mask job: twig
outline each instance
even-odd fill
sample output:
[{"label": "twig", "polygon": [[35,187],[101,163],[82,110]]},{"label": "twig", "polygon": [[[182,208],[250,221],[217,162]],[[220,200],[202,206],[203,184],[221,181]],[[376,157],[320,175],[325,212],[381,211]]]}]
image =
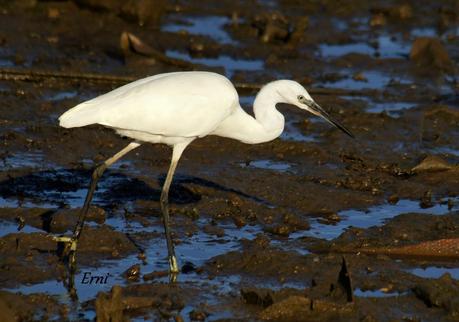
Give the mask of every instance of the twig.
[{"label": "twig", "polygon": [[[125,76],[109,74],[101,74],[81,72],[68,72],[47,70],[31,69],[24,69],[20,70],[12,68],[2,67],[0,70],[0,80],[13,81],[23,81],[40,82],[49,79],[64,79],[84,81],[90,81],[102,83],[108,83],[122,85],[138,79],[145,76]],[[352,96],[367,96],[374,95],[376,91],[368,90],[352,90],[332,88],[310,88],[309,92],[314,95]],[[237,89],[243,91],[257,91],[264,85],[255,83],[236,82],[234,84]]]}]

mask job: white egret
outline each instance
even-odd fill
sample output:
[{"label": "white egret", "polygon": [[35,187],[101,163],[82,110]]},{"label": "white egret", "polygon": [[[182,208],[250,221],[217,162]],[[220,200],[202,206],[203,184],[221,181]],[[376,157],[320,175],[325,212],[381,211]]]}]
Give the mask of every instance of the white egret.
[{"label": "white egret", "polygon": [[118,134],[134,139],[126,147],[100,165],[94,170],[87,195],[72,237],[58,237],[54,239],[69,244],[70,266],[74,272],[77,242],[82,230],[84,222],[96,185],[104,170],[130,151],[140,146],[143,142],[167,144],[172,147],[172,160],[162,190],[160,201],[167,244],[170,273],[175,275],[179,271],[169,227],[168,193],[177,164],[184,150],[193,140],[209,135],[215,135],[235,139],[245,143],[252,144],[270,141],[278,137],[284,131],[284,117],[276,108],[276,103],[286,103],[320,116],[352,137],[350,131],[329,116],[311,97],[303,86],[293,80],[276,80],[262,87],[255,99],[253,109],[255,117],[251,116],[240,107],[237,90],[226,77],[215,73],[194,71],[160,74],[135,81],[105,94],[80,104],[67,111],[59,118],[60,126],[67,128],[80,127],[93,124],[98,124],[114,129]]}]

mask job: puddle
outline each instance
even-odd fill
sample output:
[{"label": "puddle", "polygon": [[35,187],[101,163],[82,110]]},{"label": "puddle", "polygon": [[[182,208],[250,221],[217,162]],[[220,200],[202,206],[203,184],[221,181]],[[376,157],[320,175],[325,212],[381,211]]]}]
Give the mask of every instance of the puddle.
[{"label": "puddle", "polygon": [[15,67],[15,66],[14,62],[8,59],[4,58],[1,58],[0,56],[0,67]]},{"label": "puddle", "polygon": [[354,291],[354,295],[358,297],[375,298],[382,298],[389,297],[402,296],[407,294],[408,293],[390,292],[384,292],[380,290],[361,290],[360,288],[356,288]]},{"label": "puddle", "polygon": [[353,53],[356,53],[370,55],[375,55],[376,49],[365,43],[359,43],[336,44],[336,45],[325,44],[319,45],[319,49],[321,57],[331,57],[335,58],[341,56]]},{"label": "puddle", "polygon": [[43,233],[43,230],[38,229],[34,227],[27,225],[25,225],[19,232],[18,227],[18,223],[13,222],[9,221],[2,221],[4,220],[0,221],[0,238],[13,233]]},{"label": "puddle", "polygon": [[[82,268],[75,276],[75,285],[79,301],[81,303],[96,297],[99,292],[103,291],[107,292],[116,284],[126,285],[126,283],[122,273],[135,263],[140,262],[135,256],[130,256],[123,260],[119,261],[103,261],[100,267],[95,268],[87,267]],[[7,291],[14,292],[19,292],[23,294],[45,293],[49,295],[53,295],[65,303],[70,303],[71,299],[65,287],[61,281],[53,280],[43,282],[31,285],[23,285],[16,288],[6,289]],[[82,283],[84,276],[100,276],[107,277],[107,284],[99,284],[96,286]]]},{"label": "puddle", "polygon": [[408,102],[404,101],[398,102],[389,101],[383,102],[379,102],[375,101],[368,97],[360,96],[348,96],[339,96],[342,98],[349,101],[361,101],[365,103],[366,107],[364,112],[377,114],[385,112],[391,117],[398,118],[403,110],[414,108],[418,105],[413,102]]},{"label": "puddle", "polygon": [[59,92],[51,94],[45,95],[44,98],[45,100],[53,102],[57,101],[61,101],[61,100],[74,98],[79,95],[77,91],[61,91],[63,92]]},{"label": "puddle", "polygon": [[[38,172],[29,179],[20,177],[13,182],[14,187],[8,189],[8,183],[3,183],[5,186],[6,195],[0,196],[0,207],[7,207],[11,208],[16,207],[29,208],[33,207],[44,208],[52,208],[61,207],[65,205],[74,208],[78,208],[83,205],[90,179],[90,172],[86,175],[60,168],[55,168],[54,171],[48,171]],[[99,206],[105,206],[120,198],[116,194],[116,189],[122,189],[127,180],[136,180],[135,177],[131,177],[125,169],[118,169],[130,161],[126,161],[114,166],[110,169],[104,175],[99,182],[92,203]],[[35,162],[19,159],[22,163],[19,166],[36,167]],[[13,193],[15,191],[23,191],[19,196]],[[58,183],[62,181],[64,188]],[[73,186],[79,186],[79,188],[72,189]],[[81,185],[75,182],[81,180]],[[135,172],[130,169],[129,173]]]},{"label": "puddle", "polygon": [[[80,304],[95,297],[99,291],[109,291],[114,284],[127,285],[126,281],[122,275],[128,268],[137,263],[141,264],[141,273],[145,274],[154,271],[163,271],[168,269],[166,242],[160,220],[151,227],[144,227],[134,222],[128,222],[120,218],[109,218],[106,223],[118,230],[127,233],[140,233],[156,231],[159,237],[141,241],[141,246],[145,251],[146,263],[142,264],[136,253],[120,260],[104,260],[96,267],[81,267],[75,278],[75,286]],[[203,233],[196,234],[189,238],[184,238],[182,243],[176,245],[176,252],[181,266],[186,262],[191,262],[197,267],[201,266],[211,258],[239,248],[241,239],[253,239],[261,230],[257,227],[248,225],[240,229],[233,224],[218,225],[225,229],[225,235],[221,237],[216,237]],[[228,293],[234,289],[234,285],[240,282],[240,276],[217,278],[209,280],[200,274],[192,273],[188,274],[179,274],[178,283],[190,283],[199,285],[212,286],[212,290],[222,293]],[[69,304],[71,300],[62,282],[55,280],[50,280],[32,285],[23,285],[7,290],[13,292],[19,292],[24,294],[41,293],[58,296],[59,300]],[[82,282],[85,277],[90,275],[107,277],[107,284],[93,285],[83,284]],[[5,229],[5,234],[17,231],[17,225],[13,223],[6,223],[2,228],[2,234]],[[156,279],[154,281],[168,283],[168,276]],[[205,220],[199,220],[197,225],[202,226],[209,223]],[[26,232],[36,232],[33,228],[25,226]],[[136,283],[128,283],[131,285]]]},{"label": "puddle", "polygon": [[459,157],[459,150],[452,148],[444,146],[442,147],[437,147],[430,149],[424,149],[427,151],[434,154],[450,155],[454,156]]},{"label": "puddle", "polygon": [[43,153],[39,151],[33,152],[24,152],[6,156],[3,160],[3,170],[9,170],[25,168],[42,168],[44,164],[44,157]]},{"label": "puddle", "polygon": [[385,87],[393,83],[406,84],[411,84],[408,80],[394,77],[378,71],[365,71],[361,73],[366,80],[365,81],[361,81],[353,79],[352,76],[354,72],[348,70],[348,77],[339,80],[334,82],[326,82],[322,84],[326,86],[332,88],[338,88],[355,90],[368,89],[380,89]]},{"label": "puddle", "polygon": [[236,59],[226,55],[222,55],[217,58],[204,58],[200,57],[198,58],[192,57],[188,54],[173,50],[167,50],[166,55],[173,58],[189,61],[195,64],[199,64],[206,65],[212,67],[224,67],[226,72],[226,76],[231,77],[235,71],[239,70],[250,71],[255,71],[262,70],[264,65],[263,60],[254,60]]},{"label": "puddle", "polygon": [[395,217],[401,214],[413,212],[414,213],[441,215],[446,214],[454,209],[449,210],[447,204],[437,204],[430,208],[424,209],[419,206],[419,201],[407,200],[400,200],[396,205],[387,204],[370,207],[367,211],[353,210],[347,210],[339,212],[338,214],[342,220],[335,225],[329,225],[321,223],[316,219],[311,221],[311,229],[308,231],[303,231],[291,234],[290,237],[295,239],[304,236],[311,236],[319,238],[323,238],[329,240],[336,238],[344,232],[348,227],[367,228],[383,224],[385,220]]},{"label": "puddle", "polygon": [[184,21],[184,23],[172,23],[162,26],[161,30],[169,32],[176,32],[185,31],[191,34],[207,36],[223,44],[234,44],[236,43],[231,37],[224,29],[224,26],[231,23],[231,21],[228,17],[222,16],[213,16],[191,17],[187,17],[183,19],[181,15],[180,20]]},{"label": "puddle", "polygon": [[411,49],[411,43],[404,42],[403,40],[399,40],[397,37],[389,35],[382,35],[377,38],[378,48],[376,52],[380,57],[387,58],[404,58],[408,57]]},{"label": "puddle", "polygon": [[313,135],[307,135],[303,134],[301,130],[294,124],[297,122],[293,121],[287,120],[285,126],[284,132],[281,134],[280,139],[287,141],[306,142],[316,142],[319,140]]},{"label": "puddle", "polygon": [[411,44],[398,39],[392,35],[381,35],[375,39],[376,46],[373,46],[364,42],[359,42],[340,44],[325,44],[319,45],[319,52],[322,57],[336,58],[345,55],[353,53],[385,58],[403,58],[408,57],[411,48]]},{"label": "puddle", "polygon": [[435,266],[427,266],[429,267],[421,268],[416,268],[409,270],[408,271],[408,272],[420,277],[425,278],[432,278],[436,279],[442,276],[443,274],[448,273],[450,274],[453,279],[459,280],[459,267],[457,268],[451,268]]},{"label": "puddle", "polygon": [[240,166],[243,167],[254,168],[270,170],[281,172],[287,172],[287,171],[292,169],[292,165],[286,162],[267,160],[268,159],[264,160],[259,160],[251,161],[247,164],[248,163],[240,163]]},{"label": "puddle", "polygon": [[413,103],[405,102],[385,102],[383,103],[370,103],[366,109],[367,114],[368,113],[380,113],[385,112],[389,115],[393,117],[399,117],[399,113],[397,112],[400,112],[405,109],[409,109],[417,106]]}]

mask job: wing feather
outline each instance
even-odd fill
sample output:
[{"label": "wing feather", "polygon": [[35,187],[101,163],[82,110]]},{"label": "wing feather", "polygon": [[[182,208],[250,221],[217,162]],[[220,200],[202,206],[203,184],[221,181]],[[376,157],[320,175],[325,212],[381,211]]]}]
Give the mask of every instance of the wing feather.
[{"label": "wing feather", "polygon": [[182,136],[186,137],[206,135],[216,128],[221,121],[230,115],[237,100],[237,94],[232,84],[228,92],[228,80],[221,75],[210,73],[198,73],[193,74],[187,73],[178,73],[162,74],[136,81],[76,106],[65,113],[60,118],[60,124],[64,127],[77,127],[92,124],[100,124],[117,129],[134,130],[168,136]]}]

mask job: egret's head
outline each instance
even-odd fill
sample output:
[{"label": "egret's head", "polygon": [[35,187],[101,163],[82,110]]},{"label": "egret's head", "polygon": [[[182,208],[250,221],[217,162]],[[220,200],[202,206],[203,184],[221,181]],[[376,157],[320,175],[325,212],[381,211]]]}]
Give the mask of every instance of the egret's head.
[{"label": "egret's head", "polygon": [[279,81],[279,86],[277,90],[283,101],[285,103],[293,105],[308,111],[313,114],[321,117],[331,124],[338,128],[348,135],[354,138],[353,134],[341,124],[335,120],[324,110],[315,102],[304,87],[295,81],[288,80]]}]

